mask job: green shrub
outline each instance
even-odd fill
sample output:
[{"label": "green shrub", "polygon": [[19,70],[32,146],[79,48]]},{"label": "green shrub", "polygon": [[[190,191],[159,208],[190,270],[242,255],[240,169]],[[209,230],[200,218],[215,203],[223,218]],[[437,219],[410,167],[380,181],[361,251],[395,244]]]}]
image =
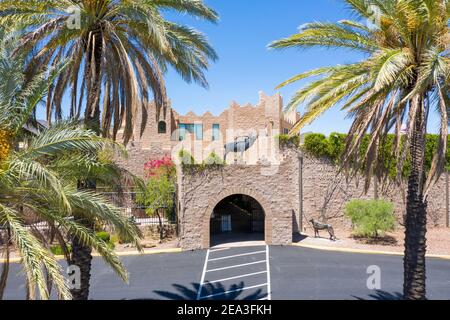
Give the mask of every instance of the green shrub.
[{"label": "green shrub", "polygon": [[[50,251],[55,255],[64,255],[64,253],[62,247],[59,245],[54,245],[50,247]],[[70,253],[72,250],[70,245],[68,244],[67,243],[67,248]]]},{"label": "green shrub", "polygon": [[318,157],[324,157],[329,156],[329,146],[328,141],[325,135],[321,134],[308,134],[305,138],[304,147],[307,151]]},{"label": "green shrub", "polygon": [[203,164],[206,165],[224,165],[224,162],[222,158],[218,156],[215,152],[213,152],[207,157],[208,158],[204,160]]},{"label": "green shrub", "polygon": [[181,150],[180,151],[178,155],[180,160],[180,161],[182,165],[193,165],[195,164],[195,160],[193,156],[187,151],[183,149]]},{"label": "green shrub", "polygon": [[111,241],[111,236],[108,232],[103,231],[97,232],[96,233],[97,238],[103,241],[112,249],[116,248],[114,242]]},{"label": "green shrub", "polygon": [[[304,144],[302,148],[309,153],[317,157],[325,157],[337,164],[341,164],[341,156],[344,151],[347,135],[338,133],[331,133],[328,138],[321,134],[312,133],[306,135]],[[383,166],[383,171],[388,173],[389,177],[395,178],[397,174],[397,163],[394,150],[395,142],[395,134],[389,134],[380,142],[379,149],[379,159]],[[427,171],[430,170],[432,159],[437,150],[439,135],[431,134],[427,134],[425,148],[425,167]],[[364,156],[367,150],[368,144],[371,136],[367,135],[362,138],[359,152],[360,156]],[[450,171],[450,134],[447,139],[447,147],[445,169]],[[407,158],[402,169],[402,176],[405,177],[409,175],[411,165],[409,157]],[[400,149],[405,141],[403,136],[400,143]],[[360,169],[364,172],[365,166]]]},{"label": "green shrub", "polygon": [[120,237],[118,234],[113,234],[112,236],[111,234],[110,242],[116,244],[114,243],[119,243]]},{"label": "green shrub", "polygon": [[344,150],[345,144],[346,135],[345,134],[337,133],[333,133],[335,132],[331,133],[328,139],[328,156],[332,161],[337,162],[338,162]]},{"label": "green shrub", "polygon": [[345,215],[351,219],[353,227],[354,235],[365,237],[377,237],[384,234],[385,232],[395,230],[395,225],[394,206],[391,202],[383,200],[353,200],[346,204]]},{"label": "green shrub", "polygon": [[104,231],[101,231],[96,233],[96,236],[105,242],[109,242],[111,238],[111,237],[109,233]]},{"label": "green shrub", "polygon": [[282,135],[278,135],[274,138],[278,139],[279,145],[282,146],[293,146],[298,147],[300,144],[300,136],[296,135],[292,136],[285,134],[280,134]]}]

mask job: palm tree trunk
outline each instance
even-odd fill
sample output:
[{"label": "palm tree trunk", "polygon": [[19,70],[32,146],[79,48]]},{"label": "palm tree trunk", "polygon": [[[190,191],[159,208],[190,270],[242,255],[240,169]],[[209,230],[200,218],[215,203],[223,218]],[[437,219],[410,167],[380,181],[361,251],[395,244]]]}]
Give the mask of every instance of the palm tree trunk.
[{"label": "palm tree trunk", "polygon": [[[100,106],[99,102],[101,82],[101,63],[102,45],[99,40],[93,40],[94,45],[90,54],[86,55],[90,58],[86,59],[95,65],[93,69],[90,65],[88,70],[90,70],[88,75],[89,89],[85,114],[85,123],[86,127],[94,131],[100,136]],[[72,247],[71,264],[78,266],[80,269],[80,288],[71,289],[72,296],[74,300],[87,300],[89,296],[92,258],[92,248],[84,244],[82,240],[75,236],[72,239]],[[85,189],[96,190],[96,181],[91,179],[86,181],[79,181],[78,189]],[[75,221],[92,230],[94,229],[93,221],[84,220],[82,215],[74,214]],[[101,37],[92,37],[98,39]]]},{"label": "palm tree trunk", "polygon": [[92,248],[83,244],[76,236],[72,240],[72,249],[71,264],[78,266],[80,269],[80,287],[78,288],[71,289],[72,299],[75,300],[87,300],[89,296],[90,282],[91,273],[92,255]]},{"label": "palm tree trunk", "polygon": [[3,238],[0,231],[0,244],[4,245],[5,260],[3,264],[2,265],[2,269],[0,275],[0,300],[3,300],[3,296],[5,291],[9,272],[10,262],[10,249],[11,233],[9,225],[8,225],[6,229],[6,236],[3,240]]},{"label": "palm tree trunk", "polygon": [[[72,299],[75,300],[87,300],[89,296],[90,284],[92,258],[92,248],[84,244],[83,241],[76,236],[73,236],[71,241],[72,249],[70,264],[73,265],[78,266],[80,271],[80,287],[71,289]],[[94,225],[92,221],[86,219],[80,214],[74,213],[74,218],[76,222],[92,230],[94,229]],[[78,181],[78,189],[95,189],[95,181]]]},{"label": "palm tree trunk", "polygon": [[425,260],[426,246],[426,230],[427,216],[426,212],[427,204],[423,197],[424,178],[425,174],[424,169],[425,123],[425,113],[422,103],[416,119],[414,125],[410,148],[411,158],[411,172],[408,179],[408,190],[405,223],[405,244],[404,267],[404,284],[403,288],[404,294],[404,298],[410,300],[421,300],[426,299],[426,264]]}]

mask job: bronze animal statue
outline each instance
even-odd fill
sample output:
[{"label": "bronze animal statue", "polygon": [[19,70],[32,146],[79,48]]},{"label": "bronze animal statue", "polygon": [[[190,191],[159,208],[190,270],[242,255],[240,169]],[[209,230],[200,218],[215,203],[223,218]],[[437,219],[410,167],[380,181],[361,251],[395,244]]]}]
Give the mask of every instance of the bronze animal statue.
[{"label": "bronze animal statue", "polygon": [[319,230],[327,230],[330,236],[330,240],[332,241],[336,241],[337,239],[334,233],[334,231],[333,227],[329,224],[319,223],[321,222],[316,221],[313,219],[312,218],[309,222],[312,224],[315,234],[315,238],[320,237]]},{"label": "bronze animal statue", "polygon": [[224,162],[226,162],[226,159],[228,154],[233,152],[235,153],[239,152],[241,154],[241,158],[243,157],[243,153],[249,149],[256,141],[258,139],[258,135],[257,133],[249,136],[241,137],[245,139],[240,140],[236,139],[234,142],[225,144],[224,147],[225,150],[224,155]]}]

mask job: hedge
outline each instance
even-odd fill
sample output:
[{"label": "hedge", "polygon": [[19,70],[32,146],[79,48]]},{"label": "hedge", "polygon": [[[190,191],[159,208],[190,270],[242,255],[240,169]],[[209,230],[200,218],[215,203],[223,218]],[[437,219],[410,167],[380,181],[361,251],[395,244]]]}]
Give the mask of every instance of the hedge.
[{"label": "hedge", "polygon": [[[309,153],[317,157],[324,157],[329,159],[336,164],[340,164],[342,154],[345,147],[346,134],[336,133],[331,133],[329,137],[319,133],[306,134],[303,147],[302,148]],[[388,134],[385,140],[381,143],[380,156],[382,157],[385,169],[389,171],[389,176],[395,177],[396,173],[396,162],[394,150],[395,138],[395,134]],[[425,161],[426,170],[428,171],[431,165],[432,159],[438,144],[439,136],[434,134],[429,134],[426,136]],[[367,134],[362,141],[360,151],[361,156],[365,154],[371,137]],[[446,157],[445,169],[450,171],[450,138],[448,138]],[[403,176],[407,176],[410,166],[409,160],[407,160],[403,169]]]}]

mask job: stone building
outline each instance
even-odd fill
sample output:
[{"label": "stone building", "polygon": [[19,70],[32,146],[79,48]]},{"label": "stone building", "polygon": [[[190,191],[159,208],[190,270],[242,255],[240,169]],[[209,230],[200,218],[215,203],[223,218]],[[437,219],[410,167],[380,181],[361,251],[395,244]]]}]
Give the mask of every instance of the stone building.
[{"label": "stone building", "polygon": [[[156,108],[151,104],[139,113],[134,130],[134,137],[128,147],[129,159],[123,163],[127,169],[138,175],[143,175],[143,164],[150,159],[160,158],[166,155],[171,155],[173,159],[177,159],[179,151],[183,149],[191,153],[199,164],[213,152],[220,157],[223,157],[225,143],[232,142],[252,134],[258,134],[257,152],[252,151],[245,154],[245,164],[256,164],[263,157],[270,158],[275,156],[276,144],[275,137],[279,134],[287,133],[299,118],[299,114],[295,112],[283,113],[283,102],[280,95],[268,96],[261,92],[259,96],[259,102],[254,106],[250,104],[242,105],[232,101],[231,106],[218,115],[214,115],[208,112],[202,115],[197,115],[192,111],[184,115],[180,115],[170,106],[157,117]],[[229,158],[229,162],[234,162],[236,158]]]},{"label": "stone building", "polygon": [[[122,164],[137,175],[142,175],[145,162],[168,155],[177,160],[179,150],[187,150],[193,155],[197,163],[201,163],[212,151],[220,157],[224,157],[224,143],[240,142],[241,137],[258,136],[255,142],[242,156],[235,153],[227,161],[226,166],[177,165],[177,213],[178,235],[181,247],[186,250],[199,249],[230,240],[263,240],[270,245],[287,245],[293,242],[293,235],[309,227],[308,220],[313,218],[328,222],[340,227],[349,228],[351,223],[343,215],[345,204],[352,198],[375,198],[374,185],[370,187],[368,193],[364,193],[364,184],[354,180],[348,182],[335,166],[324,159],[315,158],[302,153],[298,148],[280,147],[275,138],[279,133],[287,133],[300,116],[296,113],[284,114],[282,110],[282,100],[279,95],[267,96],[261,93],[258,104],[241,106],[234,102],[219,115],[215,116],[208,112],[200,116],[192,112],[182,116],[169,106],[157,119],[154,106],[150,106],[139,115],[133,141],[129,144],[129,159]],[[450,226],[449,207],[450,190],[447,176],[443,176],[431,192],[428,204],[429,226]],[[405,188],[394,185],[381,188],[377,193],[380,197],[394,202],[398,225],[402,224],[402,217],[405,212]]]}]

